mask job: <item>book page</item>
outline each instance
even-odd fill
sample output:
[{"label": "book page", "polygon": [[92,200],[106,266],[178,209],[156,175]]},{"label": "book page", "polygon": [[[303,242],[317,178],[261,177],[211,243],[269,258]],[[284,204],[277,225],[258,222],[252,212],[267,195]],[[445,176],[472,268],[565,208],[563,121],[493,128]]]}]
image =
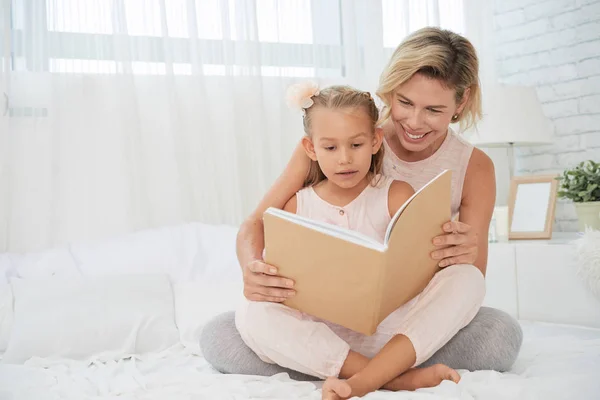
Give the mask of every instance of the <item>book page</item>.
[{"label": "book page", "polygon": [[265,212],[294,222],[300,225],[341,239],[379,251],[384,251],[385,245],[372,238],[359,232],[348,229],[324,222],[314,220],[278,209],[274,208],[268,208]]},{"label": "book page", "polygon": [[279,274],[295,281],[296,296],[285,300],[284,305],[370,336],[376,331],[375,317],[379,314],[378,295],[385,266],[385,258],[384,253],[365,246],[352,243],[337,236],[315,230],[288,218],[283,218],[272,213],[264,213],[265,247],[265,262],[277,267]]}]

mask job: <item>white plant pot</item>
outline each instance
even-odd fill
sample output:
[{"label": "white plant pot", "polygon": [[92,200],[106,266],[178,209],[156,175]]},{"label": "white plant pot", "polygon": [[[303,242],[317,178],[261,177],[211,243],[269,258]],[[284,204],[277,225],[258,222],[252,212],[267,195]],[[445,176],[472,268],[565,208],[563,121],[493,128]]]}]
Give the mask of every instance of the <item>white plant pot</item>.
[{"label": "white plant pot", "polygon": [[574,203],[576,208],[576,212],[578,217],[578,224],[580,232],[585,232],[586,228],[591,228],[595,230],[600,230],[600,201],[595,201],[593,202]]}]

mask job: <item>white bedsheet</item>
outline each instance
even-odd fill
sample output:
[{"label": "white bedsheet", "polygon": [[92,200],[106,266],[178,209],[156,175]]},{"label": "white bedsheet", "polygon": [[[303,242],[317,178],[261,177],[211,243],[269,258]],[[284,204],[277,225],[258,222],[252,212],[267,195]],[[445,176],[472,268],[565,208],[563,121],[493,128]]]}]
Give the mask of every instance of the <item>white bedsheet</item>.
[{"label": "white bedsheet", "polygon": [[[144,400],[173,399],[215,400],[222,399],[320,399],[319,384],[292,381],[284,374],[271,377],[256,377],[218,374],[200,357],[190,355],[182,348],[178,347],[144,360],[125,360],[88,366],[71,362],[45,366],[41,360],[31,360],[24,365],[0,365],[0,399],[33,399],[37,400],[56,399],[119,399],[123,400],[138,399]],[[502,374],[489,371],[460,371],[462,378],[459,384],[444,381],[439,387],[411,392],[394,393],[381,391],[367,395],[366,399],[542,399],[600,399],[600,330],[538,323],[522,322],[525,334],[524,342],[520,356],[511,373]]]}]

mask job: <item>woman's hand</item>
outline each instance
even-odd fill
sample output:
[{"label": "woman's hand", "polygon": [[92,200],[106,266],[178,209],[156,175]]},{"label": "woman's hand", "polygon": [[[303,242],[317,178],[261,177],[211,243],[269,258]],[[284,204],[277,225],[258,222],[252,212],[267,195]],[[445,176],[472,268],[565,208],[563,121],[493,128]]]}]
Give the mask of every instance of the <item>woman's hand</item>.
[{"label": "woman's hand", "polygon": [[433,238],[434,245],[441,247],[445,247],[432,252],[432,258],[436,260],[440,260],[438,264],[441,268],[457,264],[473,264],[477,258],[478,254],[478,240],[477,233],[472,230],[471,226],[463,222],[455,221],[451,221],[444,224],[443,229],[446,234]]},{"label": "woman's hand", "polygon": [[281,302],[293,296],[296,292],[292,289],[294,282],[291,280],[277,275],[277,270],[275,267],[265,263],[261,260],[254,260],[243,267],[244,291],[244,296],[251,301],[260,301]]}]

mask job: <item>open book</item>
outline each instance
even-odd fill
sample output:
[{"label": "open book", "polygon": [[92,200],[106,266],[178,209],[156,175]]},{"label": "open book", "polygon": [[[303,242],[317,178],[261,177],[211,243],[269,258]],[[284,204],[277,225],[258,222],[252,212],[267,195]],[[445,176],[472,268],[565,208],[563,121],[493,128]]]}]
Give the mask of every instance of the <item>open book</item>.
[{"label": "open book", "polygon": [[278,274],[295,280],[296,295],[285,301],[285,305],[364,334],[371,335],[387,316],[421,292],[439,269],[436,262],[429,254],[437,248],[432,243],[432,239],[443,232],[442,225],[451,218],[451,171],[445,170],[411,196],[392,218],[383,243],[360,233],[326,223],[312,220],[271,207],[264,213],[265,247],[265,262],[279,268]]}]

